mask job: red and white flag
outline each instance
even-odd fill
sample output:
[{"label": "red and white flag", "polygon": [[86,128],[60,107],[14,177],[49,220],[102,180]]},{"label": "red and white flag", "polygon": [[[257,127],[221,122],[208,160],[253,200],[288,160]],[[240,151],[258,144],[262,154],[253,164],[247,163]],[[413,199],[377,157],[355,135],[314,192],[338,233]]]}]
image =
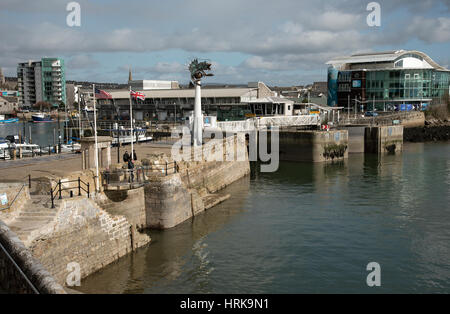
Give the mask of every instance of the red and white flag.
[{"label": "red and white flag", "polygon": [[131,90],[130,93],[131,97],[133,97],[135,99],[139,99],[144,101],[145,99],[145,95],[143,93],[139,92],[138,92]]},{"label": "red and white flag", "polygon": [[95,97],[98,99],[112,99],[112,95],[107,92],[103,90],[97,89],[96,87],[95,92]]}]

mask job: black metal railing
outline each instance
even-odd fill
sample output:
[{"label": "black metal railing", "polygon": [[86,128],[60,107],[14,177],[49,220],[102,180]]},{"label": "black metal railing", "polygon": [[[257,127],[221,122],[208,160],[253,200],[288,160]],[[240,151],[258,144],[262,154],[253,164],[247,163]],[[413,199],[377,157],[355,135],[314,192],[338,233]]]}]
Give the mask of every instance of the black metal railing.
[{"label": "black metal railing", "polygon": [[138,166],[132,169],[123,169],[107,170],[102,172],[102,186],[113,185],[125,185],[129,184],[135,186],[138,184],[144,184],[149,181],[149,177],[151,173],[159,173],[162,175],[167,176],[178,172],[178,167],[176,162],[167,162],[158,164],[143,166]]},{"label": "black metal railing", "polygon": [[[71,197],[73,197],[73,190],[77,190],[78,192],[78,196],[81,196],[83,191],[86,193],[88,198],[90,198],[90,186],[89,182],[87,183],[86,183],[79,178],[77,180],[63,181],[59,180],[55,187],[51,189],[50,193],[51,199],[51,208],[55,208],[54,204],[55,198],[62,199],[62,192],[65,191],[69,191],[70,198]],[[78,186],[67,187],[63,187],[63,184],[68,184],[73,183],[76,182]]]}]

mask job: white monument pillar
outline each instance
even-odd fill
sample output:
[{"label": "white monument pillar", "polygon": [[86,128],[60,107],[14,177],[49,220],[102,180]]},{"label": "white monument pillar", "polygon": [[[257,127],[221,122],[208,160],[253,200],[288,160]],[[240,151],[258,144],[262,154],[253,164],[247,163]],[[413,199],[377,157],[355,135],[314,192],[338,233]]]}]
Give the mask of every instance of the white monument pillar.
[{"label": "white monument pillar", "polygon": [[195,100],[194,113],[193,130],[192,135],[193,133],[193,142],[194,146],[201,146],[202,144],[202,137],[203,121],[201,103],[201,82],[202,81],[198,80],[195,85]]}]

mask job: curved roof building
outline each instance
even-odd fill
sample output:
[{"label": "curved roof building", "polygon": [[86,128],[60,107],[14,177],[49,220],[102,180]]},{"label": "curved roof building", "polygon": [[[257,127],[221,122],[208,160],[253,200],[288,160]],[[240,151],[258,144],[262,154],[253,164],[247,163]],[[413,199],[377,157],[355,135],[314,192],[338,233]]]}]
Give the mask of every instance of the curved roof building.
[{"label": "curved roof building", "polygon": [[362,106],[364,110],[375,108],[379,110],[398,109],[400,104],[411,104],[410,108],[421,108],[431,103],[443,102],[443,98],[448,97],[450,85],[450,70],[436,63],[431,57],[420,51],[413,51],[399,50],[385,52],[356,54],[345,57],[339,57],[327,62],[330,66],[328,78],[329,90],[328,104],[332,106],[349,106],[354,109],[356,103],[358,109]]}]

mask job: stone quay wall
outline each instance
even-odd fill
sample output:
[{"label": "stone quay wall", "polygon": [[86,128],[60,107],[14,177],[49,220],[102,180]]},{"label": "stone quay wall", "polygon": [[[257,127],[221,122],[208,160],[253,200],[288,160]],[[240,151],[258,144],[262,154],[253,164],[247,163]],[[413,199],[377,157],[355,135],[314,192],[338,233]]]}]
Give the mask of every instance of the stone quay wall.
[{"label": "stone quay wall", "polygon": [[130,190],[105,191],[98,196],[95,200],[100,207],[112,215],[121,215],[127,218],[128,222],[138,230],[142,230],[146,228],[146,214],[145,203],[144,186],[136,189]]},{"label": "stone quay wall", "polygon": [[[218,191],[250,173],[250,166],[244,136],[235,135],[221,140],[212,140],[203,146],[201,150],[191,152],[191,158],[198,161],[187,161],[177,162],[178,172],[167,176],[155,176],[149,184],[145,186],[145,200],[147,216],[147,224],[148,228],[163,229],[171,228],[199,214],[206,209],[202,197]],[[212,161],[216,154],[222,155],[223,161]]]},{"label": "stone quay wall", "polygon": [[85,277],[129,253],[135,248],[149,242],[150,238],[144,235],[136,241],[137,236],[133,231],[132,226],[124,216],[113,216],[102,209],[92,200],[84,197],[78,197],[70,199],[62,200],[53,224],[48,225],[36,235],[29,247],[33,254],[53,275],[59,283],[64,284],[72,269],[68,267],[68,263],[79,263],[81,279]]},{"label": "stone quay wall", "polygon": [[347,119],[347,115],[341,115],[342,118],[340,124],[344,125],[350,122],[350,123],[354,125],[369,125],[386,126],[393,125],[393,122],[397,120],[398,122],[406,128],[413,127],[423,127],[425,123],[425,116],[424,112],[413,111],[411,112],[405,112],[381,113],[376,117],[357,117],[355,120],[351,114],[350,117],[350,121]]},{"label": "stone quay wall", "polygon": [[[285,161],[319,162],[324,162],[344,159],[348,158],[348,130],[314,131],[291,131],[283,130],[279,132],[279,142],[280,160]],[[270,146],[271,136],[268,134],[269,148]]]},{"label": "stone quay wall", "polygon": [[36,293],[29,284],[29,281],[39,294],[66,294],[65,290],[24,245],[15,234],[11,231],[7,225],[0,221],[0,287],[9,293],[32,294]]},{"label": "stone quay wall", "polygon": [[365,147],[364,149],[366,153],[392,153],[401,152],[403,148],[403,132],[404,128],[400,125],[401,126],[386,126],[370,127],[366,127],[365,132]]}]

